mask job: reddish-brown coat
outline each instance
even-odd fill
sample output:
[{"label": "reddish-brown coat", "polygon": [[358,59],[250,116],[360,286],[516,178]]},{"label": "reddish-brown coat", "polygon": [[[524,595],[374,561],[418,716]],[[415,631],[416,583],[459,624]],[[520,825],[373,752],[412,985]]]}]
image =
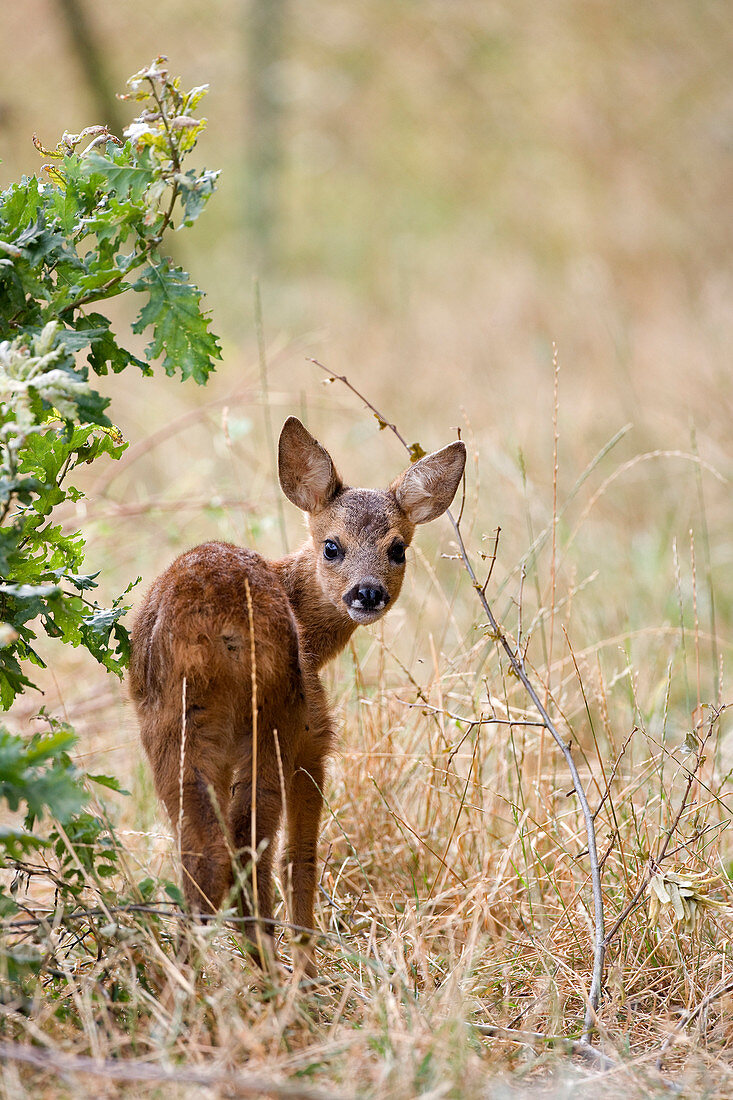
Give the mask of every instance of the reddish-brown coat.
[{"label": "reddish-brown coat", "polygon": [[[151,762],[156,788],[177,832],[182,857],[184,894],[190,910],[210,914],[229,897],[244,916],[256,914],[270,933],[272,913],[272,865],[275,842],[284,812],[286,817],[285,873],[293,924],[312,929],[317,845],[326,761],[333,744],[332,723],[317,670],[343,648],[359,622],[375,621],[393,604],[401,588],[405,566],[394,546],[409,546],[416,524],[436,517],[450,505],[463,472],[466,450],[457,442],[411,467],[385,491],[344,488],[328,454],[294,417],[285,423],[280,442],[280,481],[288,498],[307,512],[311,537],[299,551],[270,563],[255,552],[221,542],[208,542],[181,555],[152,585],[134,624],[129,687],[139,716],[143,746]],[[252,842],[257,853],[253,876],[234,875],[235,867],[252,863]],[[339,560],[324,558],[324,544],[336,539]],[[305,966],[313,973],[312,956],[306,948]]]}]

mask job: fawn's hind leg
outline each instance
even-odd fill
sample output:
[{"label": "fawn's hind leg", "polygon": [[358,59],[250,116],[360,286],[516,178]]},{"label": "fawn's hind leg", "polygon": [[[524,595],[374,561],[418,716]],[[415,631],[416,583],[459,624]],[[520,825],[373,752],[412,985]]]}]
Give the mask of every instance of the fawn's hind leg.
[{"label": "fawn's hind leg", "polygon": [[251,751],[246,753],[242,762],[235,772],[229,816],[230,829],[235,850],[242,867],[250,866],[250,872],[241,879],[237,893],[237,906],[242,917],[254,919],[244,925],[244,936],[260,946],[260,933],[264,932],[266,936],[263,946],[273,954],[273,864],[276,841],[282,814],[282,793],[276,761],[273,757],[272,746],[261,745],[257,769],[254,803],[253,798]]},{"label": "fawn's hind leg", "polygon": [[230,890],[233,878],[231,846],[225,833],[230,798],[231,766],[215,748],[216,734],[207,728],[205,710],[192,706],[187,713],[185,748],[181,754],[181,732],[177,725],[168,731],[155,730],[156,738],[143,738],[152,749],[149,753],[157,792],[166,807],[179,843],[183,870],[182,885],[187,908],[193,913],[215,913]]},{"label": "fawn's hind leg", "polygon": [[192,778],[183,778],[183,811],[180,832],[180,845],[183,870],[183,891],[187,905],[192,912],[214,913],[219,909],[231,888],[233,877],[231,846],[227,842],[222,823],[227,810],[227,787],[216,787],[201,769],[195,768]]}]

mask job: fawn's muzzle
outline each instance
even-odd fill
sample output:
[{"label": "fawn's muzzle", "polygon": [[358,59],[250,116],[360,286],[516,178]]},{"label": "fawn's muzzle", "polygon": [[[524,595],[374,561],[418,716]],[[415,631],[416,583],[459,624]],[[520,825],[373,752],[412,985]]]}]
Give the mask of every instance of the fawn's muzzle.
[{"label": "fawn's muzzle", "polygon": [[351,588],[342,598],[352,619],[358,622],[362,622],[374,620],[384,612],[390,600],[390,596],[385,587],[375,580],[367,578]]}]

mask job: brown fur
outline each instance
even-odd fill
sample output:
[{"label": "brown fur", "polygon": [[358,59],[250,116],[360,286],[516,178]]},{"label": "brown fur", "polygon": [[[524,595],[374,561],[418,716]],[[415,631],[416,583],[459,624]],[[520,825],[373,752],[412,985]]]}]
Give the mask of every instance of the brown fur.
[{"label": "brown fur", "polygon": [[[152,585],[134,624],[129,686],[139,716],[143,746],[151,762],[156,788],[177,832],[182,855],[184,896],[192,912],[213,913],[231,895],[241,913],[272,919],[272,866],[275,840],[285,813],[287,830],[285,853],[286,881],[290,881],[292,922],[312,929],[317,847],[326,759],[333,744],[332,723],[317,671],[344,647],[359,622],[373,622],[395,603],[406,568],[394,546],[409,546],[416,524],[436,517],[449,506],[464,470],[465,448],[457,442],[413,465],[385,491],[345,488],[327,452],[295,418],[288,419],[281,433],[279,459],[281,486],[290,500],[308,513],[310,537],[302,548],[278,561],[268,562],[253,551],[220,542],[205,543],[181,555]],[[239,874],[235,888],[233,857],[245,866],[252,862],[252,818],[255,822],[255,869],[249,878]],[[339,560],[328,561],[323,552],[328,539],[338,543]],[[313,973],[312,956],[306,952],[306,968]],[[253,752],[256,759],[253,813]]]}]

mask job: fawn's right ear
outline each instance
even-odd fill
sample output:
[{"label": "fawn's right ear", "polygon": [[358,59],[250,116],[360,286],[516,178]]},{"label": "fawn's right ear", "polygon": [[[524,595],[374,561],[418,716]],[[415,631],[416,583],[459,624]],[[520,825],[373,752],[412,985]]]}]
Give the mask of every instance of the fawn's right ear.
[{"label": "fawn's right ear", "polygon": [[279,442],[279,480],[284,493],[291,502],[305,512],[316,513],[325,508],[342,488],[342,483],[331,458],[323,446],[311,435],[297,418],[289,416],[282,429]]}]

